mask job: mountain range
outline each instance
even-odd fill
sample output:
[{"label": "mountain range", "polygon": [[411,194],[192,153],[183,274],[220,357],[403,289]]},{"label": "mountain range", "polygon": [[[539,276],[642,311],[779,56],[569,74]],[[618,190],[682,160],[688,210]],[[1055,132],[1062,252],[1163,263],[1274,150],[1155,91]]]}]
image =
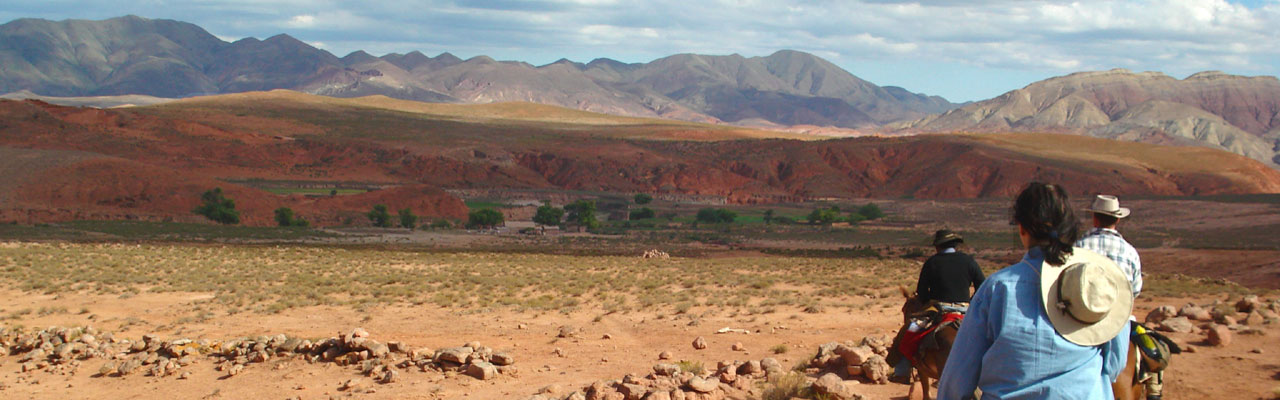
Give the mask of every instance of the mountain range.
[{"label": "mountain range", "polygon": [[[336,97],[383,95],[398,99],[450,103],[532,102],[608,114],[730,124],[771,129],[804,126],[849,128],[864,132],[899,134],[973,132],[1029,132],[1073,134],[1157,144],[1205,146],[1241,154],[1280,170],[1280,81],[1273,77],[1244,77],[1209,71],[1179,79],[1156,72],[1104,71],[1077,73],[1036,82],[985,101],[961,104],[891,86],[876,86],[813,54],[785,50],[763,57],[678,54],[644,63],[626,63],[603,58],[584,63],[563,60],[540,66],[479,56],[464,60],[446,52],[432,58],[419,52],[375,56],[359,50],[340,58],[282,33],[263,40],[248,38],[228,43],[189,23],[129,16],[99,21],[19,19],[0,26],[0,92],[11,98],[39,98],[64,104],[139,104],[137,95],[171,98],[280,89]],[[106,101],[80,98],[57,101],[46,96],[121,96],[136,97]]]},{"label": "mountain range", "polygon": [[101,21],[20,19],[0,26],[0,93],[24,90],[47,96],[143,95],[173,97],[281,89],[338,97],[381,95],[418,101],[479,103],[513,101],[529,101],[603,113],[709,122],[767,125],[809,125],[857,128],[919,117],[952,109],[955,105],[940,97],[917,94],[898,87],[881,87],[861,79],[823,59],[807,53],[783,50],[766,57],[718,56],[679,54],[645,63],[630,64],[603,58],[585,64],[563,60],[539,67],[520,62],[499,62],[484,55],[464,60],[445,52],[433,58],[417,52],[376,57],[360,50],[340,58],[282,33],[263,40],[248,38],[228,43],[189,23],[128,16]]},{"label": "mountain range", "polygon": [[1201,72],[1180,80],[1157,72],[1133,73],[1122,68],[1108,71],[1083,72],[1036,82],[992,99],[966,105],[939,115],[930,116],[913,122],[895,124],[896,129],[917,132],[1054,132],[1080,134],[1122,140],[1161,144],[1197,145],[1223,149],[1261,161],[1273,167],[1280,166],[1280,81],[1273,77],[1244,77],[1213,71]]}]

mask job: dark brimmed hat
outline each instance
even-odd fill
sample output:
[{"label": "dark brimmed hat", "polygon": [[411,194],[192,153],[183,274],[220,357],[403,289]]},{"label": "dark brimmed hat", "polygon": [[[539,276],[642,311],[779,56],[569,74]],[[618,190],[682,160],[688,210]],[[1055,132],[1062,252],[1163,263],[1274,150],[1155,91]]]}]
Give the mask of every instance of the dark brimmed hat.
[{"label": "dark brimmed hat", "polygon": [[934,236],[933,245],[936,247],[958,242],[963,242],[963,237],[957,233],[947,229],[943,229],[936,232]]}]

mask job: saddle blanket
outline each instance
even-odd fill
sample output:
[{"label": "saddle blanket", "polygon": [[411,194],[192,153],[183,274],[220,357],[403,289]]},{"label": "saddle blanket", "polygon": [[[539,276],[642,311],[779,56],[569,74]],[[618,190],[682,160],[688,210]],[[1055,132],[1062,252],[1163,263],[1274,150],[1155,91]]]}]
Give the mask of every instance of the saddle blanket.
[{"label": "saddle blanket", "polygon": [[933,324],[929,327],[918,332],[912,332],[908,331],[904,332],[899,349],[902,354],[909,360],[915,363],[916,357],[921,341],[938,327],[943,326],[954,321],[962,321],[965,314],[955,313],[945,313],[938,323]]}]

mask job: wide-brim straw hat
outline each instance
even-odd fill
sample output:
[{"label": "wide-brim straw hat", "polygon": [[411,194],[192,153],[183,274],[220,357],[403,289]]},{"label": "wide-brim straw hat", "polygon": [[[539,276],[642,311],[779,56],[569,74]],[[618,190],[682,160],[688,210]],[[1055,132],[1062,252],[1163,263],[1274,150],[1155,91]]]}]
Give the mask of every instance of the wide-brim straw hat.
[{"label": "wide-brim straw hat", "polygon": [[1118,197],[1111,195],[1097,195],[1090,207],[1085,210],[1089,212],[1108,215],[1116,218],[1123,219],[1130,215],[1130,211],[1128,208],[1120,207]]},{"label": "wide-brim straw hat", "polygon": [[963,237],[959,234],[947,229],[946,229],[936,231],[933,241],[933,246],[936,247],[955,242],[963,242]]},{"label": "wide-brim straw hat", "polygon": [[1133,299],[1130,285],[1118,266],[1108,258],[1086,249],[1074,248],[1071,256],[1060,266],[1054,266],[1047,263],[1042,264],[1040,290],[1044,310],[1056,331],[1068,341],[1084,346],[1092,346],[1104,343],[1114,338],[1128,322],[1132,311]]}]

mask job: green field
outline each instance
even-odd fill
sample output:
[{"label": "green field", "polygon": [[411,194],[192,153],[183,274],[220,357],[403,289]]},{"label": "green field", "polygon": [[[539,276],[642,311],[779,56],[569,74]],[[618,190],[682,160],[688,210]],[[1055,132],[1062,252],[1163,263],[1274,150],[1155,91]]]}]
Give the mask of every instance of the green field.
[{"label": "green field", "polygon": [[272,187],[262,189],[275,194],[286,195],[294,194],[317,195],[329,195],[335,190],[337,195],[348,195],[366,193],[368,190],[360,189],[342,189],[320,188],[280,187]]}]

